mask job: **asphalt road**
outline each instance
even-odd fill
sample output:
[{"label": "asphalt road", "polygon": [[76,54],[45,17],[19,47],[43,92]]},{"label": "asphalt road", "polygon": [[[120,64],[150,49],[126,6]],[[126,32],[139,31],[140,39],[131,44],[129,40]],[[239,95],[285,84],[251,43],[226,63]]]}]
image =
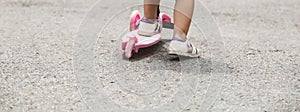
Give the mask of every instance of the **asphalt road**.
[{"label": "asphalt road", "polygon": [[[300,106],[300,0],[281,1],[277,0],[214,0],[202,1],[201,9],[194,18],[195,22],[191,27],[190,37],[195,46],[202,48],[202,58],[193,59],[166,55],[166,51],[172,31],[164,30],[164,36],[161,42],[150,48],[143,49],[130,60],[123,58],[120,48],[119,37],[128,31],[128,19],[130,12],[134,9],[142,10],[141,7],[128,8],[128,2],[119,0],[104,2],[93,0],[0,0],[0,112],[34,111],[41,112],[63,112],[74,111],[78,112],[93,111],[130,111],[140,111],[144,109],[160,111],[174,111],[181,110],[185,112],[211,111],[216,112],[248,111],[253,112],[300,112]],[[82,44],[88,46],[79,46],[78,42],[85,42],[90,37],[94,37],[90,41],[95,42],[90,50],[90,43]],[[172,15],[172,12],[168,7],[162,7],[162,11]],[[215,23],[205,23],[205,21],[212,21]],[[87,27],[83,25],[95,23]],[[85,68],[91,66],[93,68],[81,69],[77,68]],[[216,32],[211,35],[209,31]],[[89,50],[93,51],[90,55]],[[110,14],[115,16],[106,16]]]}]

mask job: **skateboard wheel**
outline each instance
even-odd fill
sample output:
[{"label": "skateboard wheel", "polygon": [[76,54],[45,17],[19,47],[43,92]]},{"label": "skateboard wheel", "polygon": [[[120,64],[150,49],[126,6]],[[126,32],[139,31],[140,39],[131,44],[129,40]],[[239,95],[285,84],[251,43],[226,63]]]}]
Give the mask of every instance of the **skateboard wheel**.
[{"label": "skateboard wheel", "polygon": [[160,13],[158,19],[160,20],[158,21],[171,22],[171,18],[168,14],[162,13]]},{"label": "skateboard wheel", "polygon": [[138,29],[138,27],[137,22],[141,19],[141,15],[138,10],[134,10],[136,11],[133,11],[130,17],[130,31],[132,31]]}]

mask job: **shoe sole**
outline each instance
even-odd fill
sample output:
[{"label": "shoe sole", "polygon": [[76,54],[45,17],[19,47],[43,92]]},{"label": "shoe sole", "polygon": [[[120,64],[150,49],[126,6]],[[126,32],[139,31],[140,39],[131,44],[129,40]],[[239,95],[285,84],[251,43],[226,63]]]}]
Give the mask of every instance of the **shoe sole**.
[{"label": "shoe sole", "polygon": [[201,55],[199,54],[201,53],[197,54],[186,53],[175,51],[168,51],[168,54],[171,55],[175,55],[188,57],[197,58],[195,57],[199,58]]}]

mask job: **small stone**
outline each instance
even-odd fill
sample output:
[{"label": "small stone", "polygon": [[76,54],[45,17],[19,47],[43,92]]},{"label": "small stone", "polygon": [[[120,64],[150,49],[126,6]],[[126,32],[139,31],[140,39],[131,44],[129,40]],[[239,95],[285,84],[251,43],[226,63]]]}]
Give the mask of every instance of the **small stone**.
[{"label": "small stone", "polygon": [[224,99],[222,98],[219,100],[224,101]]},{"label": "small stone", "polygon": [[248,55],[255,55],[256,53],[252,51],[248,51],[247,54]]},{"label": "small stone", "polygon": [[116,40],[112,39],[111,42],[116,42]]},{"label": "small stone", "polygon": [[147,59],[146,61],[147,63],[151,63],[152,61],[152,59]]}]

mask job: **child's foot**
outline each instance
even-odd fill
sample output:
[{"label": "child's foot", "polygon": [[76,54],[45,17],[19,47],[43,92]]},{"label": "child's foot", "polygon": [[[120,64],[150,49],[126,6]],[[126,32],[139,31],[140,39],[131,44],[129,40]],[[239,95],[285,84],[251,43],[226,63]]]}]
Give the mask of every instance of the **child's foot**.
[{"label": "child's foot", "polygon": [[161,24],[157,19],[155,20],[150,19],[142,18],[139,23],[138,34],[144,36],[149,36],[149,37],[157,34],[161,32],[162,28],[162,25]]},{"label": "child's foot", "polygon": [[191,57],[199,57],[200,55],[200,50],[192,45],[188,40],[183,40],[177,37],[174,37],[170,43],[168,50],[168,54],[173,55],[177,55]]}]

